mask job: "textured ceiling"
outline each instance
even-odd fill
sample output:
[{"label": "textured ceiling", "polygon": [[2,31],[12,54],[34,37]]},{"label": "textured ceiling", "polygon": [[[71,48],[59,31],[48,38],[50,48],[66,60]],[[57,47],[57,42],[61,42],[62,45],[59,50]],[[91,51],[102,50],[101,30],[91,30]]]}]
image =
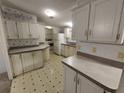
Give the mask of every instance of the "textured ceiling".
[{"label": "textured ceiling", "polygon": [[[26,10],[32,13],[37,14],[37,16],[39,16],[42,20],[43,21],[51,25],[60,26],[64,26],[64,22],[65,23],[72,20],[72,12],[71,10],[74,5],[75,5],[75,1],[77,0],[7,0],[10,2],[20,8],[24,10]],[[55,10],[57,12],[57,16],[53,19],[48,18],[44,13],[45,8],[46,9],[49,8]]]}]

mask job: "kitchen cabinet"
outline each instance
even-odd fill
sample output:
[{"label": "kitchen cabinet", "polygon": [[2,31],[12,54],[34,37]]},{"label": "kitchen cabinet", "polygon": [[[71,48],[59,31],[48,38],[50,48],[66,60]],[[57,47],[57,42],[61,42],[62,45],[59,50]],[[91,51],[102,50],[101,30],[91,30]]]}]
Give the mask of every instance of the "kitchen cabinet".
[{"label": "kitchen cabinet", "polygon": [[76,47],[74,47],[70,45],[62,44],[61,47],[62,45],[61,50],[61,55],[65,57],[74,56],[76,53]]},{"label": "kitchen cabinet", "polygon": [[74,9],[73,16],[73,20],[74,26],[72,30],[72,39],[74,39],[75,41],[75,39],[78,40],[84,41],[87,40],[87,35],[89,20],[89,15],[90,5],[88,4],[84,6],[75,10]]},{"label": "kitchen cabinet", "polygon": [[24,72],[27,72],[33,70],[34,66],[33,67],[34,64],[32,54],[32,52],[28,52],[30,53],[24,53],[20,54],[22,55],[22,60],[23,68]]},{"label": "kitchen cabinet", "polygon": [[77,75],[75,71],[64,65],[64,69],[65,75],[64,73],[65,77],[64,79],[65,79],[64,83],[65,81],[64,85],[65,83],[64,88],[64,93],[76,93],[76,77]]},{"label": "kitchen cabinet", "polygon": [[77,93],[104,93],[104,89],[103,89],[97,85],[90,81],[86,78],[83,76],[79,74],[78,73],[77,86]]},{"label": "kitchen cabinet", "polygon": [[19,37],[19,35],[17,31],[17,26],[15,21],[6,21],[5,24],[6,22],[6,27],[8,39],[18,39]]},{"label": "kitchen cabinet", "polygon": [[24,39],[29,39],[30,38],[30,34],[29,29],[28,22],[17,22],[17,29],[19,34],[19,38]]},{"label": "kitchen cabinet", "polygon": [[14,76],[19,75],[23,73],[23,69],[22,64],[21,55],[20,54],[17,54],[10,56],[12,64],[13,70],[13,72]]},{"label": "kitchen cabinet", "polygon": [[88,42],[104,43],[115,44],[122,44],[123,42],[123,27],[122,27],[124,19],[123,21],[123,17],[124,13],[123,8],[123,0],[93,0],[95,1],[90,1],[89,4],[84,5],[77,8],[73,10],[73,21],[74,25],[72,31],[72,37],[77,40],[79,41]]},{"label": "kitchen cabinet", "polygon": [[38,31],[40,36],[39,41],[41,42],[45,42],[45,37],[46,39],[45,34],[45,29],[43,25],[38,24]]},{"label": "kitchen cabinet", "polygon": [[65,53],[64,48],[66,46],[62,44],[61,47],[61,55],[64,56],[65,55],[64,51]]},{"label": "kitchen cabinet", "polygon": [[118,33],[120,20],[121,16],[123,1],[124,0],[97,0],[91,3],[90,23],[89,28],[89,41],[101,42],[105,42],[108,43],[106,42],[114,43],[116,42]]},{"label": "kitchen cabinet", "polygon": [[34,65],[34,69],[35,69],[39,68],[43,66],[43,56],[42,51],[37,51],[33,52],[33,57]]},{"label": "kitchen cabinet", "polygon": [[65,75],[64,73],[65,77],[64,80],[65,84],[64,87],[65,85],[64,92],[65,93],[104,93],[104,89],[100,87],[86,78],[82,75],[76,71],[69,67],[65,65],[64,66],[64,71]]},{"label": "kitchen cabinet", "polygon": [[64,48],[64,56],[67,57],[69,56],[69,47],[65,45]]},{"label": "kitchen cabinet", "polygon": [[30,35],[31,38],[38,38],[39,39],[40,38],[39,31],[39,24],[29,23]]},{"label": "kitchen cabinet", "polygon": [[[10,50],[11,52],[9,52],[11,65],[12,68],[11,68],[13,71],[13,76],[17,76],[23,73],[28,72],[33,70],[38,69],[44,66],[44,62],[47,62],[48,61],[50,57],[49,56],[49,47],[48,46],[44,47],[41,47],[40,51],[39,48],[35,50],[36,49],[32,48],[33,50],[23,48],[25,49],[20,48],[22,49],[19,50],[18,48],[17,51],[15,50]],[[13,52],[11,51],[15,51]]]},{"label": "kitchen cabinet", "polygon": [[47,48],[42,51],[43,53],[43,61],[45,62],[49,61],[50,57],[50,48]]}]

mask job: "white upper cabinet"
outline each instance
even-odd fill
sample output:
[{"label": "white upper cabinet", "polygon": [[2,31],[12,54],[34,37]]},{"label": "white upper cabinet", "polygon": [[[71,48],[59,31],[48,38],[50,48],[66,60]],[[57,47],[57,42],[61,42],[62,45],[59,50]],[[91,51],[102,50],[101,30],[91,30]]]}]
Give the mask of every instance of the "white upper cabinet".
[{"label": "white upper cabinet", "polygon": [[39,26],[38,28],[39,24],[31,23],[29,23],[30,33],[30,37],[33,38],[40,38],[39,31]]},{"label": "white upper cabinet", "polygon": [[74,11],[73,16],[73,20],[74,26],[72,30],[72,39],[74,39],[82,41],[87,40],[87,36],[88,26],[89,22],[88,24],[89,20],[89,13],[90,5],[88,4],[84,6],[75,10]]},{"label": "white upper cabinet", "polygon": [[6,21],[6,27],[8,38],[9,39],[18,39],[19,36],[18,35],[16,22],[14,21]]},{"label": "white upper cabinet", "polygon": [[38,30],[38,31],[40,38],[39,37],[40,42],[45,42],[45,29],[43,25],[37,24]]},{"label": "white upper cabinet", "polygon": [[119,26],[121,15],[122,10],[123,0],[97,0],[91,3],[90,23],[89,30],[89,36],[88,40],[90,41],[104,43],[116,43],[117,38],[118,34]]},{"label": "white upper cabinet", "polygon": [[29,27],[27,22],[18,22],[17,25],[17,29],[19,34],[19,38],[27,39],[31,37],[30,36]]},{"label": "white upper cabinet", "polygon": [[83,5],[82,7],[75,9],[74,8],[73,15],[73,22],[74,24],[72,32],[72,38],[79,41],[91,42],[102,43],[118,44],[122,44],[124,40],[124,26],[123,28],[124,22],[124,13],[123,4],[123,0],[92,0],[94,1],[90,1],[89,4]]}]

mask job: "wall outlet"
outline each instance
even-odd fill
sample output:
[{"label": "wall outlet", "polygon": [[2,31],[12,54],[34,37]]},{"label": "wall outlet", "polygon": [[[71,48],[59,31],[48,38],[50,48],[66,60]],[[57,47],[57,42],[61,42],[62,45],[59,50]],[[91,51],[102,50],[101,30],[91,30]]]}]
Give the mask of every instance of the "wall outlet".
[{"label": "wall outlet", "polygon": [[118,58],[122,60],[124,59],[124,52],[118,52]]},{"label": "wall outlet", "polygon": [[96,48],[94,46],[92,49],[92,53],[96,53]]}]

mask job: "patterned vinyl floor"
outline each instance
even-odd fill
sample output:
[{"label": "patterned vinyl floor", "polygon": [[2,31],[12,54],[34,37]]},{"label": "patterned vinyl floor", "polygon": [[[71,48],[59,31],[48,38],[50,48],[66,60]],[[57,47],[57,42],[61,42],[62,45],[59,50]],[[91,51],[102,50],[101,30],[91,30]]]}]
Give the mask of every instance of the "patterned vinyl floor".
[{"label": "patterned vinyl floor", "polygon": [[63,58],[63,57],[55,55],[56,54],[52,54],[51,57],[50,62],[47,62],[43,68],[30,72],[27,73],[23,75],[16,77],[12,82],[11,88],[11,92],[9,93],[63,93],[63,66],[61,62],[61,61]]}]

